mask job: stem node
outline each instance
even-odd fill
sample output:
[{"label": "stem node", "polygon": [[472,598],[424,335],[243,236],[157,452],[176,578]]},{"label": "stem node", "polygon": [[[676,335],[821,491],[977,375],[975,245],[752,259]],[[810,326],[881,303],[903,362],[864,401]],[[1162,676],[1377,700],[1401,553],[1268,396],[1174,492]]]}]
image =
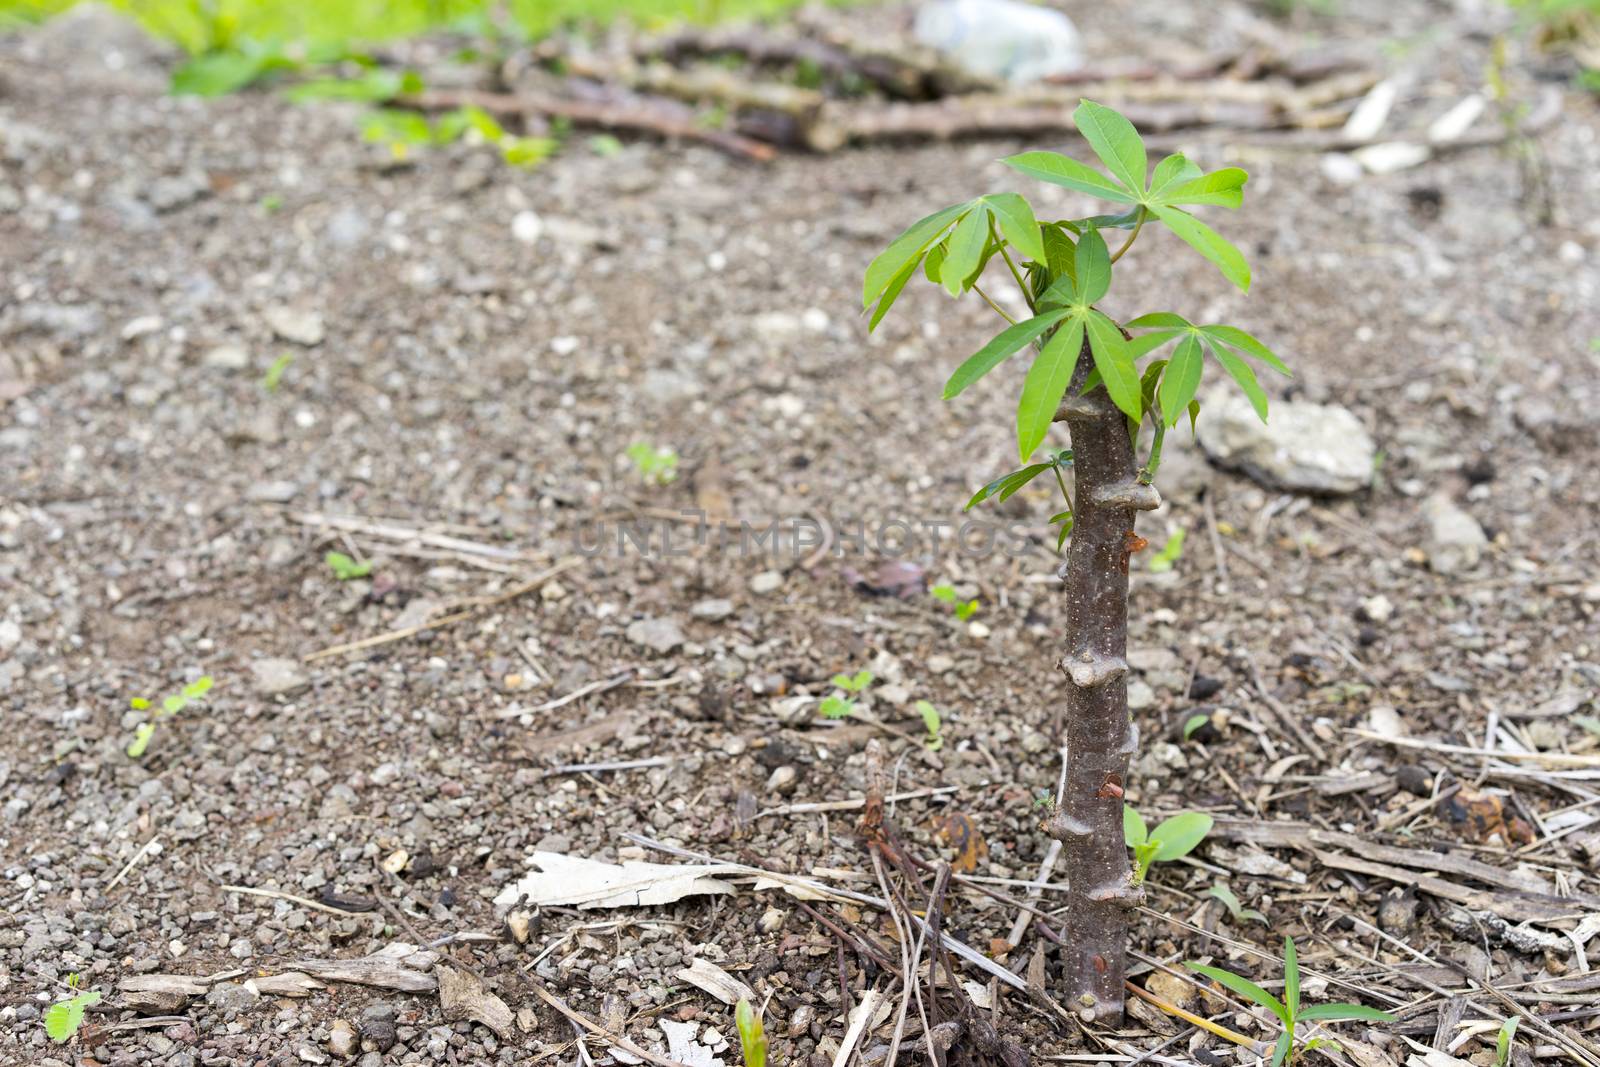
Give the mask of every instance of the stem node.
[{"label": "stem node", "polygon": [[1060,665],[1075,686],[1081,689],[1091,689],[1098,688],[1123,677],[1129,668],[1126,660],[1120,657],[1105,656],[1086,650],[1077,656],[1064,658]]},{"label": "stem node", "polygon": [[1101,506],[1126,508],[1136,511],[1153,511],[1161,506],[1160,494],[1152,485],[1144,484],[1135,479],[1126,479],[1095,487],[1092,500]]}]

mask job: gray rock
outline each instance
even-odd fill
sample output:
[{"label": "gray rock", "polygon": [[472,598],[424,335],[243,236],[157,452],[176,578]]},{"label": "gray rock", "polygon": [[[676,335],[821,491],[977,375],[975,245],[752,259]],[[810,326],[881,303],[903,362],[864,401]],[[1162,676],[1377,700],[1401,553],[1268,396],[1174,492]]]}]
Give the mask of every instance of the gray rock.
[{"label": "gray rock", "polygon": [[1205,399],[1198,429],[1201,445],[1214,464],[1239,470],[1268,487],[1299,492],[1333,495],[1355,493],[1369,486],[1377,453],[1372,439],[1355,414],[1342,406],[1283,401],[1272,405],[1269,424],[1263,425],[1245,397],[1233,392],[1215,391]]},{"label": "gray rock", "polygon": [[206,1002],[227,1016],[232,1016],[251,1010],[261,998],[241,983],[223,982],[212,986],[206,993]]},{"label": "gray rock", "polygon": [[699,601],[690,608],[690,614],[695,617],[714,621],[726,618],[733,614],[734,608],[732,601],[724,598],[716,598]]},{"label": "gray rock", "polygon": [[143,191],[141,198],[159,214],[172,212],[210,195],[210,183],[206,174],[198,170],[189,170],[180,174],[159,177],[150,182]]},{"label": "gray rock", "polygon": [[1429,534],[1426,549],[1431,568],[1439,574],[1452,574],[1475,567],[1489,542],[1482,528],[1475,519],[1460,508],[1446,494],[1440,493],[1429,498],[1423,505],[1423,512],[1429,523]]},{"label": "gray rock", "polygon": [[264,696],[286,695],[304,688],[309,684],[310,680],[296,660],[283,658],[267,658],[252,662],[251,667],[257,692]]},{"label": "gray rock", "polygon": [[64,305],[35,301],[26,301],[21,304],[15,320],[19,331],[34,330],[48,334],[59,340],[81,340],[103,329],[103,316],[98,308],[88,305]]},{"label": "gray rock", "polygon": [[380,1002],[367,1007],[363,1012],[358,1023],[362,1039],[363,1049],[380,1053],[387,1052],[397,1042],[396,1011],[394,1005],[384,1002]]},{"label": "gray rock", "polygon": [[650,618],[636,621],[628,626],[625,632],[627,639],[634,644],[648,648],[660,654],[669,653],[684,643],[685,637],[679,624],[670,618]]},{"label": "gray rock", "polygon": [[221,344],[207,351],[202,358],[202,363],[205,367],[231,371],[246,370],[250,364],[250,354],[244,347],[232,344]]},{"label": "gray rock", "polygon": [[333,1055],[341,1059],[351,1059],[359,1050],[359,1041],[354,1028],[349,1022],[343,1019],[335,1019],[329,1026],[328,1048]]},{"label": "gray rock", "polygon": [[281,480],[253,484],[246,492],[246,498],[252,502],[271,503],[288,503],[299,491],[299,486],[292,481]]},{"label": "gray rock", "polygon": [[1130,710],[1141,710],[1151,707],[1155,702],[1155,694],[1153,688],[1148,683],[1141,679],[1135,679],[1127,684],[1127,702]]},{"label": "gray rock", "polygon": [[284,340],[310,347],[321,344],[325,337],[325,329],[322,317],[314,312],[286,306],[276,306],[266,310],[263,317],[274,334]]},{"label": "gray rock", "polygon": [[754,576],[750,581],[749,586],[751,591],[759,595],[764,595],[777,591],[783,584],[783,575],[776,571],[765,571]]}]

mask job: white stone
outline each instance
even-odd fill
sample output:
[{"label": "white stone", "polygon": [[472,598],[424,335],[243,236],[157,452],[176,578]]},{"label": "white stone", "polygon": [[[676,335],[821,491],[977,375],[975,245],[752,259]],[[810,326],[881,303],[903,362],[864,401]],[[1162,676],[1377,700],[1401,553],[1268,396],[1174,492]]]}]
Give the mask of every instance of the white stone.
[{"label": "white stone", "polygon": [[512,233],[515,239],[521,243],[531,245],[537,243],[544,231],[544,225],[541,217],[531,210],[524,210],[517,213],[512,220]]},{"label": "white stone", "polygon": [[275,306],[264,311],[265,322],[275,335],[284,340],[310,347],[321,343],[325,336],[325,328],[321,316],[314,312],[285,306]]},{"label": "white stone", "polygon": [[781,573],[774,571],[766,571],[754,576],[750,581],[749,586],[751,591],[759,595],[765,595],[777,591],[783,584],[784,580]]},{"label": "white stone", "polygon": [[1440,493],[1429,498],[1423,505],[1423,512],[1429,523],[1429,536],[1426,548],[1430,566],[1438,574],[1451,574],[1474,567],[1479,561],[1488,540],[1482,528],[1475,519],[1460,508],[1446,494]]},{"label": "white stone", "polygon": [[1371,483],[1376,455],[1375,444],[1358,418],[1345,407],[1301,402],[1279,402],[1271,405],[1269,423],[1262,424],[1247,399],[1239,393],[1217,390],[1205,399],[1198,429],[1201,445],[1213,463],[1240,470],[1269,487],[1318,494],[1352,494],[1365,488]]}]

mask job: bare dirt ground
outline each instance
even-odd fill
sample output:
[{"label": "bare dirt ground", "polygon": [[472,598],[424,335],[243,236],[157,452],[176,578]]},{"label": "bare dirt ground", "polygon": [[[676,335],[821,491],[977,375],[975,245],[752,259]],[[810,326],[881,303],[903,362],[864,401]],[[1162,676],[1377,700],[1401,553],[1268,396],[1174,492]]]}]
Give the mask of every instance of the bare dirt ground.
[{"label": "bare dirt ground", "polygon": [[[13,741],[0,750],[0,1062],[280,1064],[335,1059],[338,1018],[356,1025],[361,1063],[535,1063],[609,1054],[534,994],[533,985],[665,1056],[663,1021],[705,1023],[699,1036],[737,1063],[730,1009],[676,975],[697,957],[727,969],[763,997],[779,1063],[832,1063],[852,1000],[890,981],[786,895],[766,889],[614,911],[545,907],[526,946],[504,938],[492,898],[525,871],[530,851],[672,862],[624,834],[879,892],[857,825],[869,739],[885,744],[905,850],[930,863],[953,853],[937,826],[962,815],[986,843],[973,876],[1031,880],[1047,853],[1035,799],[1055,786],[1060,617],[1045,497],[1019,494],[1000,514],[1029,533],[1025,551],[977,553],[923,538],[906,558],[982,603],[974,630],[929,596],[870,595],[888,551],[850,539],[853,520],[955,521],[970,490],[1007,468],[1016,367],[952,405],[937,400],[944,376],[991,329],[982,307],[916,291],[872,338],[856,311],[862,265],[900,227],[933,207],[1013,184],[997,162],[1017,141],[864,149],[753,166],[701,149],[633,141],[611,157],[576,148],[529,172],[459,144],[393,166],[337,106],[296,108],[265,92],[211,101],[165,97],[163,56],[129,41],[109,69],[92,34],[0,38],[0,696]],[[1349,406],[1382,450],[1372,489],[1336,500],[1284,494],[1210,466],[1185,444],[1162,473],[1167,506],[1140,527],[1158,545],[1179,525],[1191,534],[1172,574],[1136,573],[1132,598],[1136,716],[1145,740],[1128,796],[1151,816],[1194,807],[1220,819],[1194,863],[1159,866],[1134,938],[1142,960],[1203,959],[1272,982],[1285,933],[1296,936],[1314,999],[1359,999],[1402,1016],[1394,1026],[1340,1026],[1351,1062],[1404,1062],[1410,1038],[1484,1063],[1511,1002],[1554,1022],[1523,1022],[1518,1057],[1595,1047],[1598,739],[1580,724],[1600,686],[1596,449],[1600,147],[1595,99],[1568,92],[1563,118],[1539,137],[1555,218],[1539,223],[1511,152],[1479,147],[1347,186],[1325,176],[1318,156],[1202,133],[1168,137],[1206,165],[1239,160],[1253,172],[1245,212],[1218,222],[1252,258],[1258,283],[1246,300],[1176,244],[1142,243],[1122,314],[1176,304],[1268,337],[1299,373],[1282,395]],[[1353,42],[1406,76],[1402,114],[1423,123],[1481,82],[1492,12],[1365,4],[1285,32]],[[443,1014],[439,997],[331,981],[302,999],[257,992],[246,980],[452,934],[441,946],[520,1014],[506,1033]],[[1018,973],[1055,966],[1047,937],[1004,945],[1019,909],[977,892],[974,882],[951,889],[948,930]],[[1134,25],[1207,48],[1237,32],[1237,10],[1201,31],[1193,13],[1115,4],[1082,18],[1092,49],[1139,48]],[[1014,990],[996,998],[999,1030],[1035,1055],[1117,1055],[1114,1030],[1081,1031]],[[834,531],[824,550],[693,543],[680,509],[751,520],[810,518]],[[1207,1064],[1236,1058],[1232,1046],[1142,1009],[1120,1031],[1131,1049]],[[1442,493],[1476,519],[1491,540],[1478,561],[1442,574],[1423,501]],[[168,694],[203,673],[217,679],[209,701],[162,723],[144,759],[130,760],[128,698]],[[107,994],[76,1046],[49,1043],[40,1016],[70,971]],[[224,977],[142,1029],[119,983],[156,973]],[[866,709],[887,728],[816,715],[833,673],[864,668],[879,677]],[[645,486],[621,453],[640,440],[684,455],[672,485]],[[882,913],[818,905],[887,947],[896,943]],[[329,548],[376,561],[371,577],[339,583],[322,561]],[[942,709],[944,748],[926,752],[913,699]],[[1550,73],[1517,50],[1511,82],[1530,99]],[[1221,881],[1268,922],[1234,919],[1207,891]],[[318,656],[333,647],[444,618],[404,640]],[[1198,1002],[1256,1038],[1275,1036],[1235,1006]],[[284,352],[294,356],[274,391],[261,378]],[[653,550],[615,547],[628,521]],[[1180,728],[1199,711],[1212,721],[1186,742]],[[888,1025],[861,1045],[881,1062]],[[1028,188],[1063,211],[1088,205]]]}]

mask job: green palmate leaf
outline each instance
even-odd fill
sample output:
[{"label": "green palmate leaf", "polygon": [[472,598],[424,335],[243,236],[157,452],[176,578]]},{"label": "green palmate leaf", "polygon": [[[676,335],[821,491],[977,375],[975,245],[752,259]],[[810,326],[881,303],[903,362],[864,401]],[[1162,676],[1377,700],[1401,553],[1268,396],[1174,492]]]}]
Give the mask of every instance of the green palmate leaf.
[{"label": "green palmate leaf", "polygon": [[1188,968],[1209,978],[1235,993],[1269,1010],[1286,1025],[1291,1021],[1285,1005],[1274,996],[1255,983],[1237,974],[1217,967],[1192,963],[1185,963]]},{"label": "green palmate leaf", "polygon": [[[875,330],[900,295],[919,265],[919,258],[910,259],[898,274],[892,279],[880,298],[869,319],[869,332]],[[934,255],[930,252],[924,262],[931,263]],[[930,280],[937,281],[937,277],[930,273]]]},{"label": "green palmate leaf", "polygon": [[176,95],[220,96],[244,88],[271,70],[292,65],[286,59],[266,51],[239,52],[225,51],[199,56],[188,61],[174,71],[171,80],[171,91]]},{"label": "green palmate leaf", "polygon": [[952,296],[959,296],[968,281],[978,272],[989,237],[987,211],[973,210],[960,221],[950,239],[948,251],[940,272],[942,284]]},{"label": "green palmate leaf", "polygon": [[1169,862],[1185,856],[1197,846],[1211,830],[1214,822],[1210,815],[1199,812],[1184,812],[1163,821],[1150,833],[1150,840],[1160,846],[1156,856],[1159,862]]},{"label": "green palmate leaf", "polygon": [[1047,256],[1039,225],[1031,207],[1025,198],[1015,192],[986,196],[984,201],[1006,239],[1011,245],[1030,259],[1039,262],[1045,261]]},{"label": "green palmate leaf", "polygon": [[863,293],[863,307],[869,306],[881,296],[906,263],[922,253],[958,219],[971,209],[973,203],[969,201],[949,207],[925,217],[908,228],[871,262],[865,274]]},{"label": "green palmate leaf", "polygon": [[1132,419],[1141,419],[1140,400],[1140,380],[1131,354],[1120,330],[1115,323],[1101,312],[1092,310],[1088,313],[1087,330],[1095,365],[1114,404]]},{"label": "green palmate leaf", "polygon": [[1243,291],[1248,291],[1250,280],[1249,268],[1241,253],[1231,244],[1193,216],[1179,208],[1168,205],[1152,205],[1150,211],[1159,218],[1178,236],[1215,264],[1227,279]]},{"label": "green palmate leaf", "polygon": [[1242,202],[1242,188],[1248,178],[1247,172],[1239,168],[1227,168],[1187,180],[1169,187],[1157,196],[1161,204],[1190,204],[1213,205],[1236,209]]},{"label": "green palmate leaf", "polygon": [[1295,947],[1291,937],[1286,936],[1284,951],[1284,1001],[1292,1018],[1300,1013],[1300,975]]},{"label": "green palmate leaf", "polygon": [[1163,422],[1169,428],[1174,427],[1184,411],[1195,397],[1201,378],[1203,366],[1203,352],[1200,342],[1191,334],[1186,334],[1179,343],[1169,361],[1159,389],[1158,402]]},{"label": "green palmate leaf", "polygon": [[1362,1005],[1350,1003],[1318,1004],[1305,1008],[1298,1013],[1298,1018],[1307,1021],[1324,1021],[1357,1020],[1380,1022],[1394,1022],[1395,1015]]},{"label": "green palmate leaf", "polygon": [[103,995],[97,991],[88,991],[56,1003],[47,1010],[44,1020],[46,1031],[49,1037],[57,1042],[64,1042],[70,1039],[81,1026],[87,1007],[99,1003]]},{"label": "green palmate leaf", "polygon": [[1260,360],[1274,370],[1286,376],[1292,377],[1292,373],[1276,354],[1254,337],[1236,327],[1224,325],[1200,327],[1200,330],[1214,342],[1224,345]]},{"label": "green palmate leaf", "polygon": [[1212,349],[1214,355],[1232,377],[1246,395],[1259,418],[1265,423],[1268,417],[1268,401],[1266,395],[1259,385],[1253,371],[1243,360],[1226,349],[1219,346]]},{"label": "green palmate leaf", "polygon": [[1079,296],[1074,275],[1063,274],[1056,278],[1054,282],[1038,297],[1036,302],[1038,306],[1046,309],[1079,304]]},{"label": "green palmate leaf", "polygon": [[1075,269],[1077,296],[1079,301],[1085,304],[1092,304],[1103,298],[1109,288],[1112,270],[1109,252],[1104,240],[1096,229],[1090,228],[1078,241],[1075,253]]},{"label": "green palmate leaf", "polygon": [[[1002,501],[1007,499],[1022,487],[1042,473],[1053,468],[1055,463],[1039,463],[1029,465],[1017,471],[1011,472],[987,484],[976,492],[965,506],[963,510],[969,510],[986,499],[996,497]],[[951,588],[951,598],[955,596]]]},{"label": "green palmate leaf", "polygon": [[1085,99],[1074,111],[1074,124],[1113,176],[1137,196],[1145,191],[1147,159],[1143,142],[1133,125],[1125,117],[1111,109]]},{"label": "green palmate leaf", "polygon": [[1180,153],[1167,156],[1157,164],[1152,174],[1150,185],[1151,198],[1159,200],[1164,189],[1175,184],[1201,177],[1201,170]]},{"label": "green palmate leaf", "polygon": [[1144,844],[1148,839],[1148,833],[1146,824],[1142,817],[1132,806],[1125,803],[1123,807],[1123,818],[1125,841],[1129,848]]},{"label": "green palmate leaf", "polygon": [[1124,324],[1130,329],[1160,328],[1171,329],[1188,329],[1191,324],[1181,316],[1170,312],[1156,312],[1140,316]]},{"label": "green palmate leaf", "polygon": [[1073,514],[1069,511],[1060,513],[1051,517],[1049,522],[1053,524],[1060,523],[1056,548],[1058,553],[1072,530],[1074,522]]},{"label": "green palmate leaf", "polygon": [[1281,1067],[1288,1055],[1292,1046],[1292,1033],[1286,1030],[1276,1041],[1271,1059],[1271,1067]]},{"label": "green palmate leaf", "polygon": [[1061,309],[1046,312],[1008,327],[957,368],[944,387],[943,398],[947,400],[956,396],[1007,358],[1036,339],[1068,315],[1068,311]]},{"label": "green palmate leaf", "polygon": [[1059,278],[1074,278],[1075,252],[1075,244],[1062,227],[1057,224],[1049,224],[1042,229],[1042,239],[1046,254],[1045,259],[1049,274]]},{"label": "green palmate leaf", "polygon": [[1171,330],[1160,330],[1150,333],[1142,334],[1127,342],[1128,349],[1133,359],[1138,360],[1169,343],[1181,331]]},{"label": "green palmate leaf", "polygon": [[1024,383],[1017,411],[1017,430],[1020,456],[1025,461],[1042,444],[1071,380],[1083,342],[1084,324],[1081,318],[1073,317],[1054,334],[1035,358]]},{"label": "green palmate leaf", "polygon": [[1126,212],[1113,215],[1107,214],[1097,215],[1081,220],[1080,233],[1090,228],[1107,229],[1132,229],[1136,226],[1143,213],[1142,208],[1137,207]]},{"label": "green palmate leaf", "polygon": [[1105,199],[1125,203],[1138,203],[1138,196],[1091,167],[1067,156],[1047,151],[1033,151],[1006,158],[1004,162],[1020,173],[1046,182]]}]

